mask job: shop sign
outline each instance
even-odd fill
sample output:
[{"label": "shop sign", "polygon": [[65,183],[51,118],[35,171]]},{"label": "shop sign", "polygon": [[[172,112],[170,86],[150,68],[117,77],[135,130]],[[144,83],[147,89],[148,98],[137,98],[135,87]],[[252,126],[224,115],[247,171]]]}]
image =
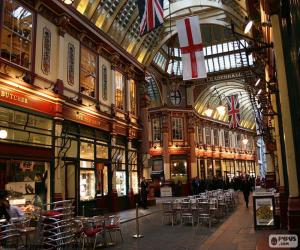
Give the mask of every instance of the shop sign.
[{"label": "shop sign", "polygon": [[84,124],[88,126],[90,126],[103,129],[108,131],[109,129],[109,125],[108,121],[102,121],[100,117],[96,117],[89,114],[85,112],[73,110],[72,108],[64,106],[63,109],[63,114],[66,119],[70,119],[70,120]]},{"label": "shop sign", "polygon": [[255,197],[255,208],[254,206],[255,212],[256,226],[274,226],[275,222],[274,221],[274,212],[273,201],[273,197],[263,197],[265,198],[259,197]]},{"label": "shop sign", "polygon": [[185,154],[186,153],[186,149],[178,148],[169,148],[169,153],[172,154]]},{"label": "shop sign", "polygon": [[40,112],[53,115],[56,113],[56,104],[43,99],[37,96],[32,95],[17,91],[18,90],[11,89],[5,86],[1,85],[0,88],[0,101],[11,104],[30,109]]}]

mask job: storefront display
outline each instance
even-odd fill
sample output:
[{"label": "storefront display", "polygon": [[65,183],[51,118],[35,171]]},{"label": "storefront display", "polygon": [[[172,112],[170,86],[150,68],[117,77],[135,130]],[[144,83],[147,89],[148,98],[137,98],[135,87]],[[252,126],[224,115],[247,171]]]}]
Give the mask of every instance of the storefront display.
[{"label": "storefront display", "polygon": [[116,188],[118,195],[118,196],[122,196],[126,195],[126,172],[124,171],[116,171]]},{"label": "storefront display", "polygon": [[177,159],[179,160],[175,159],[171,161],[171,179],[175,182],[173,183],[178,183],[179,181],[183,184],[186,184],[187,182],[187,161],[185,160]]},{"label": "storefront display", "polygon": [[11,193],[16,194],[20,194],[25,202],[24,204],[29,202],[37,205],[46,202],[47,196],[47,180],[48,171],[49,167],[49,163],[45,162],[30,161],[20,160],[7,160],[6,164],[5,175],[5,189]]},{"label": "storefront display", "polygon": [[94,170],[82,170],[81,168],[80,173],[80,200],[87,200],[94,199],[95,197],[95,174]]}]

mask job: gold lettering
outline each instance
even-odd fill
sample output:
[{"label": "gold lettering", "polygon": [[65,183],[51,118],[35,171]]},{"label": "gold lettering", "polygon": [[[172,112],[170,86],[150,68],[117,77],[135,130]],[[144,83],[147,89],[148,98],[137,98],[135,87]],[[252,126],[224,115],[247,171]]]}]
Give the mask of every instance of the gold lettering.
[{"label": "gold lettering", "polygon": [[28,103],[28,99],[24,97],[19,96],[3,90],[1,90],[0,95],[5,98],[8,99],[19,102],[24,103]]}]

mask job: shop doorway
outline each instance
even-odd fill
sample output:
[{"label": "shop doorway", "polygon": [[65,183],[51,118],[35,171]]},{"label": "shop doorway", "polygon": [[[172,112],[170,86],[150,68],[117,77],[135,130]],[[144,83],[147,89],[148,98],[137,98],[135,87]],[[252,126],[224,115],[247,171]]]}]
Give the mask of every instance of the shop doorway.
[{"label": "shop doorway", "polygon": [[77,168],[77,164],[74,162],[69,162],[65,164],[65,196],[67,200],[74,200],[74,201],[76,205],[76,210],[78,210],[78,201],[77,196],[78,198],[78,193],[77,186],[78,188]]}]

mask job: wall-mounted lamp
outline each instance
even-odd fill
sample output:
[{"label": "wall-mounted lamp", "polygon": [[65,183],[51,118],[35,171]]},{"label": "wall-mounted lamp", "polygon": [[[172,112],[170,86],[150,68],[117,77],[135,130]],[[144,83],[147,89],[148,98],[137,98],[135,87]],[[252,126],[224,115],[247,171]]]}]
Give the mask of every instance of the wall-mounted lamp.
[{"label": "wall-mounted lamp", "polygon": [[3,129],[1,130],[0,131],[0,139],[6,139],[8,135],[8,134],[7,130]]},{"label": "wall-mounted lamp", "polygon": [[242,142],[245,146],[248,142],[248,139],[246,138],[245,137],[242,141]]},{"label": "wall-mounted lamp", "polygon": [[249,33],[253,25],[253,21],[251,20],[249,20],[245,27],[244,31],[244,35],[245,34]]}]

